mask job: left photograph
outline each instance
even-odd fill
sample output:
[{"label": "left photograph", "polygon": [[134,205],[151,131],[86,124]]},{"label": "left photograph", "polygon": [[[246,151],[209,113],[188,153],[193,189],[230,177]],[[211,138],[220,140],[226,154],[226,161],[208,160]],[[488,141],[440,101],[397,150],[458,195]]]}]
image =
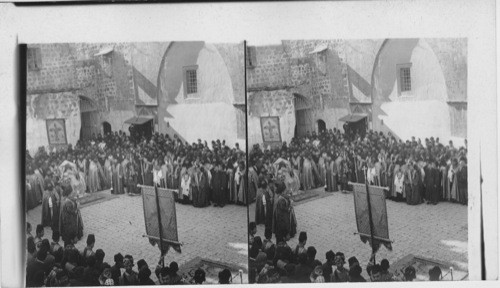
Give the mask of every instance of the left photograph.
[{"label": "left photograph", "polygon": [[26,239],[24,252],[26,256],[26,287],[52,286],[152,285],[159,284],[248,284],[248,248],[246,166],[245,43],[209,43],[198,41],[191,42],[111,43],[69,43],[29,44],[22,49],[26,62],[26,110],[25,193]]}]

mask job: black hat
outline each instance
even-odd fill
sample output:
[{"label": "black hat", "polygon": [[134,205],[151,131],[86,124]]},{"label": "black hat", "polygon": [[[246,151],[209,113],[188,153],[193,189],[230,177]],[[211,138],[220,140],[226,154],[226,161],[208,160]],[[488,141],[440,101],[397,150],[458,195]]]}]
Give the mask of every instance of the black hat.
[{"label": "black hat", "polygon": [[352,256],[354,257],[351,257],[348,259],[349,267],[353,266],[355,263],[358,263],[359,266],[359,262],[356,257]]},{"label": "black hat", "polygon": [[93,234],[89,234],[87,238],[87,245],[89,245],[93,243],[95,243],[95,235]]}]

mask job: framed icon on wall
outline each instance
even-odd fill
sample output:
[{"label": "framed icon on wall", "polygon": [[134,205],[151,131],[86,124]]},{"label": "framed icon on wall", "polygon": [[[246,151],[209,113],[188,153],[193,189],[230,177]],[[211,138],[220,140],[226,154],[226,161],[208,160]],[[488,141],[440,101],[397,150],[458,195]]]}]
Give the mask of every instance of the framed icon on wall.
[{"label": "framed icon on wall", "polygon": [[261,117],[261,128],[263,140],[264,143],[280,143],[281,141],[281,136],[279,118],[278,116],[270,116],[266,117]]},{"label": "framed icon on wall", "polygon": [[47,119],[46,121],[47,133],[49,145],[67,145],[67,137],[66,132],[65,119]]}]

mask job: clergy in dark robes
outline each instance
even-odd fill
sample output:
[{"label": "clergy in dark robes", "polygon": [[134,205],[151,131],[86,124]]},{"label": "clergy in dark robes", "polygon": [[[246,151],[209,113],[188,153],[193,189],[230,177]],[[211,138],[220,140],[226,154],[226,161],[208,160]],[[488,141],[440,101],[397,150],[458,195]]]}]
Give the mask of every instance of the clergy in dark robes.
[{"label": "clergy in dark robes", "polygon": [[286,189],[285,185],[282,183],[278,183],[276,189],[276,193],[278,196],[276,207],[274,212],[273,221],[273,231],[275,234],[281,231],[293,237],[296,232],[296,223],[294,223],[294,216],[293,218],[291,203],[287,196],[284,193]]},{"label": "clergy in dark robes", "polygon": [[76,201],[74,195],[75,194],[69,184],[63,184],[63,198],[62,203],[60,211],[59,224],[59,228],[60,234],[64,242],[74,241],[81,238],[83,235],[83,225],[79,209]]},{"label": "clergy in dark robes", "polygon": [[47,179],[45,182],[46,187],[45,192],[45,196],[42,203],[42,224],[44,227],[49,226],[51,227],[52,231],[59,231],[59,215],[60,211],[59,206],[59,194],[55,191],[53,183],[51,180]]},{"label": "clergy in dark robes", "polygon": [[212,180],[212,201],[215,207],[216,206],[223,207],[226,203],[226,198],[224,186],[226,184],[227,186],[227,181],[225,181],[225,179],[226,173],[223,171],[220,163],[217,163],[214,170],[213,169]]},{"label": "clergy in dark robes", "polygon": [[460,162],[460,167],[457,173],[457,178],[458,198],[458,202],[464,205],[467,205],[468,201],[468,182],[467,177],[468,175],[467,170],[467,166],[465,158],[462,158]]},{"label": "clergy in dark robes", "polygon": [[436,163],[432,161],[429,165],[427,165],[425,169],[425,198],[428,204],[437,204],[439,201],[441,191],[439,190],[440,186],[440,171],[436,168]]},{"label": "clergy in dark robes", "polygon": [[421,191],[419,190],[421,186],[420,183],[421,179],[421,175],[418,169],[415,164],[409,164],[409,168],[407,172],[407,178],[405,182],[406,200],[407,204],[412,205],[416,205],[421,203]]}]

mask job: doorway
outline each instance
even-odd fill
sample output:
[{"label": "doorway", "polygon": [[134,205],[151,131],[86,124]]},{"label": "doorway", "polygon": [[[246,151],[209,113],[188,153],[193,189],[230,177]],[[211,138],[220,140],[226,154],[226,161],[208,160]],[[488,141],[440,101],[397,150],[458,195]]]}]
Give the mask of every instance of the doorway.
[{"label": "doorway", "polygon": [[319,119],[318,121],[317,119],[317,127],[318,133],[321,133],[326,131],[326,124],[323,120]]},{"label": "doorway", "polygon": [[311,109],[311,105],[307,98],[299,94],[294,93],[294,99],[295,117],[296,123],[294,137],[298,137],[305,136],[307,132],[311,133],[315,130],[315,126],[313,116],[313,110]]},{"label": "doorway", "polygon": [[112,133],[112,129],[110,123],[105,121],[105,122],[102,123],[103,135],[106,135]]}]

